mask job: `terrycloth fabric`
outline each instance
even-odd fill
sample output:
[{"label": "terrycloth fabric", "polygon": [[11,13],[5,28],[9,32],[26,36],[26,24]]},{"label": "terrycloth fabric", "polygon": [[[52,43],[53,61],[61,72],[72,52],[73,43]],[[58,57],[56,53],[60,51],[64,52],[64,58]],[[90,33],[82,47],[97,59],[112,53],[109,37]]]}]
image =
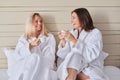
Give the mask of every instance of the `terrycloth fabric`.
[{"label": "terrycloth fabric", "polygon": [[80,34],[79,39],[77,39],[77,37],[78,33],[77,30],[74,30],[70,31],[74,36],[77,40],[77,43],[75,47],[73,47],[73,43],[70,41],[66,40],[66,44],[64,48],[61,47],[61,41],[58,47],[58,51],[57,54],[59,58],[58,60],[61,60],[57,62],[61,62],[61,63],[58,67],[57,74],[59,79],[61,80],[65,80],[68,74],[67,72],[67,68],[73,68],[77,70],[79,72],[77,73],[82,72],[86,74],[86,75],[90,77],[90,80],[107,80],[106,74],[105,76],[103,69],[104,65],[104,60],[106,57],[106,53],[102,51],[103,47],[102,36],[101,32],[97,29],[93,29],[92,31],[88,32],[87,33],[84,29]]},{"label": "terrycloth fabric", "polygon": [[37,46],[33,48],[30,51],[29,47],[29,43],[33,40],[31,39],[27,40],[25,36],[23,34],[18,41],[18,43],[15,50],[15,54],[17,54],[17,56],[15,57],[19,56],[19,59],[17,57],[16,59],[16,64],[12,65],[9,67],[8,66],[8,70],[9,80],[56,80],[57,78],[55,70],[54,72],[54,67],[55,53],[55,49],[56,43],[53,35],[51,34],[50,33],[48,37],[42,36],[40,34],[39,39],[44,38],[44,41]]}]

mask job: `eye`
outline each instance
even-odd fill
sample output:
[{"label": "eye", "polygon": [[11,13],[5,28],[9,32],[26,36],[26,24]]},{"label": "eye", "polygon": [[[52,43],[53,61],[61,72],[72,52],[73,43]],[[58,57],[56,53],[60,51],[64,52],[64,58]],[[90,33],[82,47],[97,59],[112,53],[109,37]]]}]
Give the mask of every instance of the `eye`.
[{"label": "eye", "polygon": [[74,15],[73,18],[74,19],[75,19]]},{"label": "eye", "polygon": [[39,20],[40,23],[42,23],[42,20]]},{"label": "eye", "polygon": [[38,23],[38,20],[36,20],[35,23]]},{"label": "eye", "polygon": [[73,17],[72,15],[72,19],[75,19],[74,15]]}]

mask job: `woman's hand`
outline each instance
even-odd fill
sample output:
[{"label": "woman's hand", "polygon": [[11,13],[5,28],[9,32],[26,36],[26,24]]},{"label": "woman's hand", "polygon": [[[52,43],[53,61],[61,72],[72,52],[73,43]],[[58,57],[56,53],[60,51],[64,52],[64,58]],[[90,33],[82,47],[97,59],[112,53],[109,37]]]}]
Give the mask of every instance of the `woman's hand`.
[{"label": "woman's hand", "polygon": [[61,41],[62,47],[65,47],[66,42],[65,38],[65,34],[61,32],[58,32],[58,37]]},{"label": "woman's hand", "polygon": [[61,40],[65,39],[65,34],[61,33],[63,32],[58,32],[58,38]]},{"label": "woman's hand", "polygon": [[29,48],[32,49],[34,47],[39,45],[40,44],[40,40],[39,39],[35,39],[34,41],[29,44]]},{"label": "woman's hand", "polygon": [[77,38],[76,40],[75,38],[68,30],[66,33],[66,38],[71,41],[73,42],[74,46],[75,46],[77,42]]}]

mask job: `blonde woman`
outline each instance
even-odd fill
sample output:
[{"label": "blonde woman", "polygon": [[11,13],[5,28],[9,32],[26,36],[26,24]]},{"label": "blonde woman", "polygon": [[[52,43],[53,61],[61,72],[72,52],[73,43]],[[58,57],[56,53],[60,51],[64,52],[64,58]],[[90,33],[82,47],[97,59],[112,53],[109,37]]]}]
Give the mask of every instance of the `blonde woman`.
[{"label": "blonde woman", "polygon": [[54,69],[55,52],[55,48],[56,44],[54,36],[50,33],[48,33],[44,25],[44,24],[43,20],[39,13],[33,13],[27,21],[26,25],[25,34],[20,37],[16,46],[15,53],[17,54],[17,58],[19,55],[19,59],[17,59],[17,63],[10,68],[9,67],[8,73],[10,74],[9,76],[9,80],[53,80],[57,79],[55,78],[56,76],[54,75],[55,73],[53,69]]}]

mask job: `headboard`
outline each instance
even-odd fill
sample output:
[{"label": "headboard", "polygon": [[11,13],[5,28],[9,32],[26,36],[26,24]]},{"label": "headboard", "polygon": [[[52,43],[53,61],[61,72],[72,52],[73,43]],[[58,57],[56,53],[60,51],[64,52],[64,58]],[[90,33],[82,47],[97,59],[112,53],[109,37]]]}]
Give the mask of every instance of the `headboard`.
[{"label": "headboard", "polygon": [[[25,32],[24,31],[25,22],[30,13],[38,12],[42,15],[45,22],[45,25],[49,31],[53,33],[57,41],[57,45],[58,43],[57,32],[63,30],[68,30],[72,29],[72,27],[70,23],[71,15],[71,11],[79,7],[86,7],[89,11],[93,19],[95,27],[96,27],[102,31],[103,37],[104,47],[104,51],[108,52],[109,53],[109,57],[105,60],[105,65],[111,65],[120,67],[120,7],[116,7],[115,1],[106,4],[102,1],[103,2],[99,1],[97,2],[94,0],[91,5],[91,2],[88,0],[86,0],[90,3],[87,4],[83,3],[85,2],[81,0],[79,1],[72,1],[70,2],[62,0],[61,2],[61,0],[57,2],[56,0],[53,0],[53,2],[45,2],[41,3],[40,1],[36,2],[33,0],[29,3],[28,3],[23,0],[19,0],[21,1],[8,2],[10,1],[6,2],[4,0],[3,5],[0,0],[0,48],[7,47],[11,47],[11,48],[15,47],[15,46],[20,35],[21,35]],[[0,51],[0,68],[7,68],[7,60],[5,55],[1,49]],[[67,3],[71,3],[69,4],[65,4],[65,2]],[[117,3],[120,3],[118,0]],[[41,4],[38,4],[39,3]]]}]

